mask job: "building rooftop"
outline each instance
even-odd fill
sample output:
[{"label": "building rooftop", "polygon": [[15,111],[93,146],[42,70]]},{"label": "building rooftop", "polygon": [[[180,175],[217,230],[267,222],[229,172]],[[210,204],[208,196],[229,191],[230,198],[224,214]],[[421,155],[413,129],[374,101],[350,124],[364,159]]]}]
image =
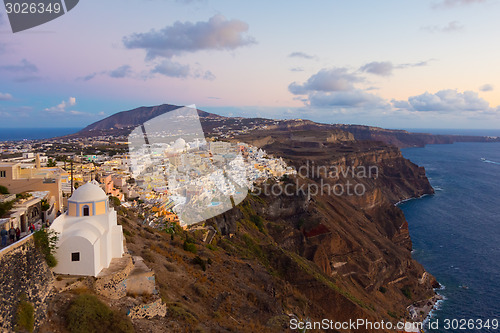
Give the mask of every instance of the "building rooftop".
[{"label": "building rooftop", "polygon": [[1,203],[14,200],[16,199],[16,195],[14,194],[0,194],[0,203]]},{"label": "building rooftop", "polygon": [[100,187],[96,181],[92,181],[81,186],[76,189],[73,194],[69,199],[69,201],[74,202],[93,202],[98,201],[107,200],[108,198],[106,194]]}]

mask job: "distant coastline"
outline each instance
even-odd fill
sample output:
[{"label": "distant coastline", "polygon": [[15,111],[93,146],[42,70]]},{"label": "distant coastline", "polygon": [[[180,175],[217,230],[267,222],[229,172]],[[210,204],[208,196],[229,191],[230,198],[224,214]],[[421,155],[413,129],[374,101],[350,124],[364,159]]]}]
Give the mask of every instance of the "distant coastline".
[{"label": "distant coastline", "polygon": [[0,141],[13,141],[32,140],[47,139],[66,135],[75,133],[82,129],[81,127],[70,127],[66,128],[0,128]]},{"label": "distant coastline", "polygon": [[419,133],[428,133],[436,135],[455,135],[476,136],[481,136],[500,137],[500,129],[444,129],[422,128],[402,128],[408,132]]}]

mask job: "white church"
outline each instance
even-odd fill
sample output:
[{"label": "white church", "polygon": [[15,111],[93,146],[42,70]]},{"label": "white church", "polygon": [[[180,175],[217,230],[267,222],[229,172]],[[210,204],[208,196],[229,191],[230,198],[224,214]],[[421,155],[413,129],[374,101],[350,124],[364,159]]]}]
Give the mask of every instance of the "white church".
[{"label": "white church", "polygon": [[115,210],[109,207],[108,197],[95,180],[79,187],[68,200],[68,209],[66,213],[56,218],[50,228],[58,233],[58,247],[55,255],[59,264],[54,268],[54,273],[76,275],[97,276],[103,269],[109,267],[112,258],[121,258],[124,252],[122,226],[117,225],[117,214]]}]

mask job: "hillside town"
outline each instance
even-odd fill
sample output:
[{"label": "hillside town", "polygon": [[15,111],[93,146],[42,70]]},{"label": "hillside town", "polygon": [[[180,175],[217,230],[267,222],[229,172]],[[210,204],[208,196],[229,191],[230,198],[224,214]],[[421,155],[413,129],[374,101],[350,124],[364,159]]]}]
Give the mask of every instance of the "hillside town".
[{"label": "hillside town", "polygon": [[242,201],[255,184],[270,178],[278,178],[294,172],[283,160],[268,155],[262,150],[244,143],[235,143],[211,140],[197,140],[189,143],[180,138],[172,145],[166,144],[144,145],[129,154],[127,137],[99,137],[22,141],[0,143],[1,158],[0,163],[0,228],[2,232],[2,248],[50,223],[68,209],[68,199],[76,188],[92,180],[97,181],[106,194],[126,207],[133,207],[140,211],[145,225],[164,230],[176,224],[184,227],[220,213]]},{"label": "hillside town", "polygon": [[[385,171],[374,182],[403,170],[405,175],[419,175],[418,167],[403,160],[392,147],[381,148],[379,142],[358,141],[333,127],[296,120],[283,121],[230,118],[224,121],[216,117],[204,118],[201,124],[188,117],[180,120],[164,119],[157,131],[147,121],[126,135],[98,130],[53,139],[0,142],[0,228],[2,239],[1,248],[5,263],[25,249],[23,244],[45,232],[30,234],[45,227],[44,231],[57,233],[55,280],[56,289],[66,298],[66,291],[88,288],[122,310],[126,309],[135,323],[146,317],[164,318],[168,311],[169,325],[179,325],[176,317],[177,303],[163,301],[167,292],[182,293],[164,299],[181,299],[189,303],[193,300],[212,297],[195,291],[187,293],[183,288],[187,276],[194,279],[193,286],[202,283],[193,274],[206,274],[209,265],[211,274],[205,282],[209,284],[222,278],[226,262],[244,263],[233,271],[248,271],[234,278],[239,282],[241,276],[253,277],[255,266],[247,265],[254,257],[266,268],[270,268],[269,256],[278,255],[275,260],[283,260],[283,268],[294,262],[298,271],[311,272],[310,264],[293,252],[283,252],[279,246],[263,255],[264,245],[257,245],[262,238],[266,246],[291,241],[275,238],[285,234],[313,242],[332,235],[331,230],[341,226],[343,219],[325,220],[322,213],[336,215],[341,206],[344,216],[356,213],[355,207],[342,197],[317,197],[313,200],[296,194],[285,207],[271,196],[252,196],[268,185],[288,185],[287,177],[297,175],[306,182],[314,181],[286,163],[283,157],[292,165],[308,156],[323,158],[323,152],[328,152],[329,160],[369,158],[383,149],[391,163],[379,162]],[[405,302],[406,310],[388,316],[395,318],[406,318],[412,322],[421,322],[441,299],[433,296],[432,288],[440,285],[417,266],[411,266],[409,274],[421,276],[413,285],[419,288],[411,290],[399,282],[402,277],[396,277],[388,283],[381,281],[378,289],[382,295],[389,290]],[[395,196],[399,199],[409,191],[430,188],[425,178],[422,183],[391,178],[390,184],[409,184],[414,187],[405,188]],[[350,273],[344,270],[345,261],[329,266],[336,278]],[[17,284],[7,289],[11,298],[4,304],[15,304]],[[372,228],[374,220],[368,215],[359,215],[367,228]],[[406,303],[410,293],[419,293],[418,302]],[[398,248],[390,255],[403,257],[410,254]],[[172,275],[179,278],[178,287],[171,289]],[[283,217],[275,220],[276,208]],[[312,202],[312,210],[303,210],[305,206]],[[200,270],[193,271],[193,265],[200,265]],[[272,156],[256,145],[273,152]],[[392,159],[399,159],[403,164],[393,163]],[[220,215],[237,206],[228,214]],[[274,275],[273,270],[263,274]],[[292,312],[286,318],[295,318]],[[360,197],[358,204],[365,205]]]}]

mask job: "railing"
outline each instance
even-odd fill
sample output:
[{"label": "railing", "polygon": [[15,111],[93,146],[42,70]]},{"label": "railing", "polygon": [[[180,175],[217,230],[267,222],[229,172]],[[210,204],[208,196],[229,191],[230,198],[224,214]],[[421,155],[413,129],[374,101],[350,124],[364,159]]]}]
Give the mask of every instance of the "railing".
[{"label": "railing", "polygon": [[33,235],[31,232],[30,234],[11,244],[6,246],[6,247],[0,249],[0,257],[4,255],[17,248],[31,239]]}]

